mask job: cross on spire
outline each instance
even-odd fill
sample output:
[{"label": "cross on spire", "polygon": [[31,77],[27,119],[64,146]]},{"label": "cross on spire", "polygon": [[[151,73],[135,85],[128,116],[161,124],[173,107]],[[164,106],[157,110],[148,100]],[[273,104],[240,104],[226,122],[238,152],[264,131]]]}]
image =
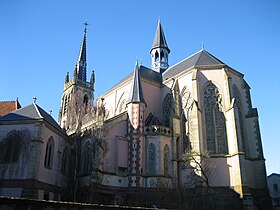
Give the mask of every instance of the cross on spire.
[{"label": "cross on spire", "polygon": [[201,46],[202,50],[204,50],[204,43],[203,40]]},{"label": "cross on spire", "polygon": [[37,97],[35,95],[33,98],[33,103],[36,104]]},{"label": "cross on spire", "polygon": [[84,32],[85,31],[86,33],[87,29],[88,24],[89,25],[87,21],[87,19],[85,23],[84,22],[85,28]]}]

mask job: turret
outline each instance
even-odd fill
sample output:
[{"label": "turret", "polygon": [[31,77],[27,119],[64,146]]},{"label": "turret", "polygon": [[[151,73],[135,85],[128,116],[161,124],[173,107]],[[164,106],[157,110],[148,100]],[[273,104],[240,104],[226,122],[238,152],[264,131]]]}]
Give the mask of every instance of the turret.
[{"label": "turret", "polygon": [[129,162],[128,173],[129,173],[128,178],[128,183],[129,187],[140,187],[142,182],[141,181],[141,174],[145,173],[144,160],[144,155],[145,156],[143,148],[144,148],[144,110],[146,107],[146,102],[145,102],[141,83],[138,63],[136,63],[133,76],[133,80],[129,97],[127,104],[128,110],[128,132],[129,142],[128,146],[129,148],[128,153],[129,157],[128,158]]},{"label": "turret", "polygon": [[151,50],[150,51],[152,62],[152,69],[160,73],[164,72],[169,66],[168,61],[168,56],[170,52],[170,50],[168,47],[162,27],[160,21],[159,21]]}]

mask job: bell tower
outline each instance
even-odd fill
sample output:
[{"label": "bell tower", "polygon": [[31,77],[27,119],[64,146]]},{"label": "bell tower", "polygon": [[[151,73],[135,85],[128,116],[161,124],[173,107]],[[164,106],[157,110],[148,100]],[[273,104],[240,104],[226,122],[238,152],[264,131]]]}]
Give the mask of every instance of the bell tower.
[{"label": "bell tower", "polygon": [[87,82],[87,70],[86,49],[86,45],[87,21],[85,24],[84,33],[80,50],[76,65],[73,74],[71,81],[69,78],[69,73],[67,72],[65,79],[59,114],[58,120],[59,124],[62,128],[66,130],[67,134],[72,134],[70,133],[75,132],[81,127],[81,119],[88,113],[93,111],[94,90],[94,86],[95,80],[94,71],[93,71],[89,82]]},{"label": "bell tower", "polygon": [[160,73],[164,72],[169,66],[168,61],[168,56],[170,52],[170,50],[168,47],[163,30],[162,26],[160,21],[158,21],[157,29],[156,32],[151,50],[150,51],[152,62],[152,69]]}]

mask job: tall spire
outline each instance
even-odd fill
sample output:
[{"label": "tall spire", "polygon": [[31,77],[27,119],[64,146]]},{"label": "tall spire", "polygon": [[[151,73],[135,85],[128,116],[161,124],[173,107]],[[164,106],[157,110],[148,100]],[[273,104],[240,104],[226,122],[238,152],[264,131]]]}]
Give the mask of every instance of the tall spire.
[{"label": "tall spire", "polygon": [[87,20],[84,24],[85,26],[83,38],[80,50],[79,55],[76,66],[78,79],[84,81],[86,81],[86,69],[87,65],[86,60],[86,40],[87,24],[88,26]]},{"label": "tall spire", "polygon": [[153,49],[158,48],[163,48],[167,49],[168,53],[170,53],[170,49],[168,47],[165,37],[163,29],[161,25],[161,23],[159,20],[158,23],[156,32],[152,46],[151,50],[150,51],[151,53]]},{"label": "tall spire", "polygon": [[137,60],[134,71],[133,80],[131,89],[128,101],[127,103],[142,103],[146,104],[145,100],[144,99],[142,87],[140,78],[139,71],[138,60]]}]

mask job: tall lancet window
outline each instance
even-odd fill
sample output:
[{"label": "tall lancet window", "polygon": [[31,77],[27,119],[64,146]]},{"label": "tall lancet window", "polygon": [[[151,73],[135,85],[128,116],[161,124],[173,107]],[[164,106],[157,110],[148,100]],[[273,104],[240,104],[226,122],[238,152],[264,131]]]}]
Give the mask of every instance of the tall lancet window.
[{"label": "tall lancet window", "polygon": [[151,174],[155,174],[156,160],[156,149],[154,144],[152,143],[150,143],[149,146],[148,157],[149,155],[148,159],[149,157],[149,167],[148,167],[150,175]]},{"label": "tall lancet window", "polygon": [[244,132],[243,125],[242,109],[240,93],[237,87],[234,84],[233,89],[233,96],[235,99],[235,104],[234,104],[236,109],[235,110],[235,120],[237,131],[237,137],[239,144],[242,144],[242,146],[240,149],[244,152],[246,152],[246,144]]},{"label": "tall lancet window", "polygon": [[224,114],[222,108],[222,97],[217,87],[212,83],[211,83],[209,84],[208,84],[204,91],[204,105],[205,117],[206,129],[207,149],[208,151],[213,154],[227,154],[228,150],[227,145],[227,137],[225,119]]},{"label": "tall lancet window", "polygon": [[164,56],[164,51],[162,49],[160,54],[161,60],[162,62],[166,62],[165,55]]},{"label": "tall lancet window", "polygon": [[85,113],[87,113],[88,105],[88,103],[89,99],[87,95],[85,95],[83,99],[84,109],[85,107]]},{"label": "tall lancet window", "polygon": [[171,110],[172,100],[172,96],[170,93],[166,95],[163,101],[162,108],[163,109],[162,112],[162,117],[163,119],[162,118],[163,125],[167,126],[168,128],[170,125],[170,120]]},{"label": "tall lancet window", "polygon": [[85,175],[90,173],[92,169],[93,157],[94,156],[93,153],[94,152],[92,146],[88,141],[84,146],[83,157],[83,174]]},{"label": "tall lancet window", "polygon": [[155,62],[158,62],[159,60],[159,55],[158,51],[156,51],[155,56]]},{"label": "tall lancet window", "polygon": [[54,152],[54,140],[52,136],[48,139],[48,141],[46,146],[45,157],[44,166],[47,168],[51,169],[52,167],[53,158]]},{"label": "tall lancet window", "polygon": [[166,144],[164,148],[164,158],[163,156],[164,164],[164,175],[168,175],[169,173],[169,167],[170,151],[169,146]]}]

